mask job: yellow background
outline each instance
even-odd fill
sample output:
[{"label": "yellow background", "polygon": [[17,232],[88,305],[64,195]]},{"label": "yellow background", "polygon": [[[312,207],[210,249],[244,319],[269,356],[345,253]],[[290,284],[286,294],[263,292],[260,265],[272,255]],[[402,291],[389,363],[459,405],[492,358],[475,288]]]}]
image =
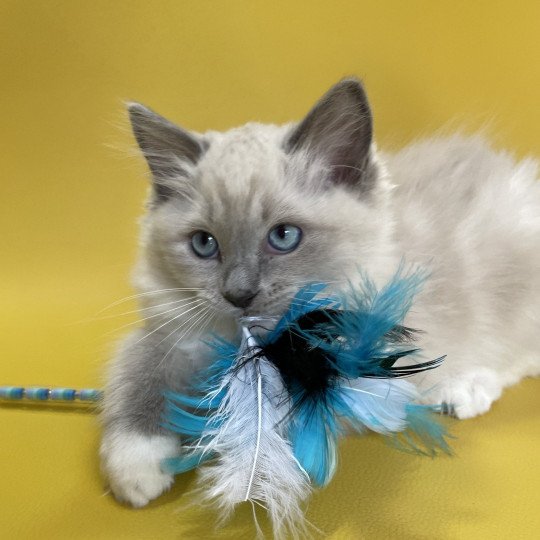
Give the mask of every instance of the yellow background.
[{"label": "yellow background", "polygon": [[[516,2],[478,1],[341,2],[247,1],[1,1],[0,6],[0,299],[1,303],[0,384],[97,386],[117,328],[136,320],[132,314],[96,320],[94,314],[112,302],[131,294],[127,278],[136,250],[136,223],[145,193],[145,165],[125,152],[132,139],[120,130],[123,99],[139,100],[187,127],[198,130],[227,128],[250,120],[281,122],[300,117],[326,88],[347,73],[364,78],[371,97],[379,142],[392,147],[448,124],[472,130],[488,124],[498,146],[510,146],[518,155],[537,154],[540,137],[539,1]],[[539,538],[539,380],[529,380],[506,392],[488,415],[454,425],[456,458],[418,459],[388,449],[374,436],[345,442],[340,470],[332,484],[313,498],[307,517],[330,538],[408,539]],[[96,456],[98,426],[92,413],[0,406],[0,538],[253,538],[249,512],[241,512],[230,528],[215,534],[212,515],[192,509],[177,511],[194,479],[187,474],[171,493],[139,512],[123,508],[103,493]],[[131,301],[98,315],[120,314],[135,309]]]}]

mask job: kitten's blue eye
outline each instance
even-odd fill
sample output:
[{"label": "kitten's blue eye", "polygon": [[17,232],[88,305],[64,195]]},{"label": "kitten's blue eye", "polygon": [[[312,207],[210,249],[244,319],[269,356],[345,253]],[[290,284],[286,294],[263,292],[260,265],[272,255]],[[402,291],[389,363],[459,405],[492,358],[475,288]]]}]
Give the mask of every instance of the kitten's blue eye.
[{"label": "kitten's blue eye", "polygon": [[191,240],[191,244],[192,248],[196,255],[202,258],[211,258],[217,255],[219,248],[217,240],[209,233],[205,231],[197,231],[192,235]]},{"label": "kitten's blue eye", "polygon": [[268,242],[271,248],[282,253],[290,252],[297,248],[302,238],[302,232],[300,228],[289,224],[280,224],[271,230],[268,235]]}]

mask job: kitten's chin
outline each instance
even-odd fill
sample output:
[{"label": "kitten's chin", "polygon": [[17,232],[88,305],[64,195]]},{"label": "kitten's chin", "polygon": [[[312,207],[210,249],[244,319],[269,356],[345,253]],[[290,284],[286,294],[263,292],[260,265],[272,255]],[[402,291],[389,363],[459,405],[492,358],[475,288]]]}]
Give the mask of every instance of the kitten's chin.
[{"label": "kitten's chin", "polygon": [[210,333],[219,335],[227,339],[232,339],[238,334],[238,324],[239,316],[227,311],[219,309],[215,311],[212,323],[206,331]]}]

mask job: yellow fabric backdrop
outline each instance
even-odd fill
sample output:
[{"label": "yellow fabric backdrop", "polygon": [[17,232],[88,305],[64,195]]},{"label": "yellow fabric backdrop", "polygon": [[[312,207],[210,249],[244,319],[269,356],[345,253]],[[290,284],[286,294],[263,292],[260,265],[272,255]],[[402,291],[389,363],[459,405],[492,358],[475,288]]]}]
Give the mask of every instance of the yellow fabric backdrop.
[{"label": "yellow fabric backdrop", "polygon": [[[90,321],[95,313],[116,299],[129,295],[128,274],[136,249],[136,223],[145,193],[144,164],[122,152],[132,140],[119,130],[122,98],[139,100],[188,127],[197,130],[228,128],[251,119],[278,122],[300,117],[326,88],[347,73],[364,77],[373,103],[378,141],[391,147],[445,125],[463,125],[468,131],[488,124],[499,144],[513,148],[518,154],[537,153],[540,136],[539,1],[482,1],[340,2],[182,1],[1,1],[0,6],[0,145],[1,151],[0,240],[1,357],[0,384],[97,386],[114,337],[106,334],[136,319],[130,315]],[[331,486],[314,497],[307,515],[331,539],[408,539],[539,538],[539,380],[529,380],[506,392],[488,415],[454,425],[456,458],[422,459],[394,452],[373,436],[344,443],[341,468]],[[0,406],[0,538],[253,538],[250,513],[242,511],[227,530],[213,533],[211,513],[178,509],[194,479],[187,474],[171,493],[141,511],[125,509],[103,494],[96,455],[98,428],[95,416],[79,412]],[[104,315],[135,309],[128,301]]]}]

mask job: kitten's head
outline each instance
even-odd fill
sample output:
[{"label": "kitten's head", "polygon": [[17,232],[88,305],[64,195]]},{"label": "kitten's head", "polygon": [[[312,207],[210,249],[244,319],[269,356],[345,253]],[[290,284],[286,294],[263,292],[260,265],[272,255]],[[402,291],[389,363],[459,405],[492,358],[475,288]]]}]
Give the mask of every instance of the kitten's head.
[{"label": "kitten's head", "polygon": [[153,181],[143,232],[143,255],[136,278],[137,285],[146,292],[162,289],[187,288],[204,301],[201,306],[234,317],[245,315],[279,315],[299,287],[309,282],[343,283],[360,268],[371,269],[382,264],[391,223],[386,212],[389,186],[374,153],[371,113],[364,90],[358,81],[347,78],[331,88],[299,124],[278,126],[251,123],[224,133],[211,132],[201,135],[185,131],[140,104],[130,104],[129,111],[135,137],[148,163]]}]

